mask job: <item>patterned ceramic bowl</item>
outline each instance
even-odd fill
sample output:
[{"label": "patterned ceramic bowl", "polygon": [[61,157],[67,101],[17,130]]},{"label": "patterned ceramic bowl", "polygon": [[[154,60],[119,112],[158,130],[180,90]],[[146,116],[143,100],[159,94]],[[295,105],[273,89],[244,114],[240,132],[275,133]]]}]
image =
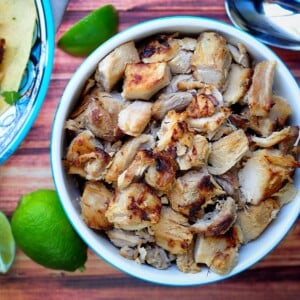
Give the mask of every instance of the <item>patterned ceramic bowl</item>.
[{"label": "patterned ceramic bowl", "polygon": [[37,12],[37,19],[30,56],[21,85],[19,92],[22,98],[14,105],[13,105],[0,116],[0,165],[4,163],[16,150],[27,134],[36,118],[44,100],[50,80],[54,55],[54,26],[50,2],[46,0],[35,0]]},{"label": "patterned ceramic bowl", "polygon": [[[298,217],[300,209],[300,196],[298,195],[289,203],[283,207],[277,217],[263,234],[255,240],[241,247],[238,262],[230,273],[222,276],[215,273],[204,267],[201,272],[194,274],[180,272],[175,265],[166,270],[159,270],[146,265],[141,265],[131,260],[127,260],[119,255],[119,251],[106,237],[87,227],[82,219],[79,202],[81,195],[76,182],[67,173],[64,168],[63,161],[66,149],[65,121],[78,102],[78,98],[86,81],[96,69],[97,63],[111,51],[121,44],[131,40],[140,40],[157,33],[168,32],[180,32],[184,34],[198,34],[202,31],[214,30],[224,35],[232,44],[240,43],[244,44],[253,58],[259,61],[264,60],[277,60],[277,66],[274,81],[277,94],[282,96],[288,100],[294,113],[291,119],[292,124],[300,124],[299,88],[291,73],[278,56],[267,47],[249,35],[229,25],[214,20],[195,17],[169,17],[149,21],[132,27],[118,34],[105,43],[87,58],[73,76],[65,90],[57,110],[52,132],[51,147],[51,158],[53,178],[63,206],[68,217],[76,230],[89,247],[103,259],[115,267],[126,273],[138,278],[155,283],[176,286],[186,286],[206,284],[226,279],[248,269],[259,261],[273,249],[277,246],[291,228]],[[297,170],[295,176],[295,183],[298,189],[300,185],[299,171]]]}]

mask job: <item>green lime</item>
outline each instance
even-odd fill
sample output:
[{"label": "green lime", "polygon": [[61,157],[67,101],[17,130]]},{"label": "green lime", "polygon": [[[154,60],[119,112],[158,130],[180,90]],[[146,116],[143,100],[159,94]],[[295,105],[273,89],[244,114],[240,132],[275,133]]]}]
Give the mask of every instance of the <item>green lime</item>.
[{"label": "green lime", "polygon": [[72,55],[77,56],[86,56],[89,54],[105,41],[117,33],[118,29],[118,14],[116,10],[113,5],[105,5],[95,10],[90,13],[76,23],[63,34],[59,39],[57,44],[59,48]]},{"label": "green lime", "polygon": [[4,213],[0,211],[0,273],[5,273],[8,271],[12,264],[15,258],[15,241],[14,239],[9,221]]},{"label": "green lime", "polygon": [[20,201],[12,217],[11,222],[12,231],[17,245],[22,249],[24,253],[34,261],[48,268],[69,271],[74,271],[77,269],[83,269],[87,258],[87,247],[74,230],[68,220],[60,203],[57,193],[52,190],[38,190],[21,197]]}]

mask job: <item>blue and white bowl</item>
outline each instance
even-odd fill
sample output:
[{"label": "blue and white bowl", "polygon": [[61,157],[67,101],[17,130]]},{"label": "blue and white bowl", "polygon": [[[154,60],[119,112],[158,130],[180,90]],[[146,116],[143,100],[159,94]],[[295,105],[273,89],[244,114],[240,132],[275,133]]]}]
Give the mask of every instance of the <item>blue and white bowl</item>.
[{"label": "blue and white bowl", "polygon": [[46,0],[35,0],[37,12],[37,19],[30,56],[23,78],[20,89],[21,98],[16,104],[9,107],[0,117],[0,165],[4,163],[17,149],[27,134],[35,120],[44,101],[49,84],[52,70],[54,56],[55,36],[54,25],[50,1]]}]

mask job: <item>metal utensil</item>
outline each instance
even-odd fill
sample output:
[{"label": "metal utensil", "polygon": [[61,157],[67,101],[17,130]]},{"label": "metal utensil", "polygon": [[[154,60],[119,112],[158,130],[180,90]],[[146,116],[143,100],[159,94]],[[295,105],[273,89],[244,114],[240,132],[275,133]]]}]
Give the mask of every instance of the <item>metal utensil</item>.
[{"label": "metal utensil", "polygon": [[63,16],[68,4],[69,0],[51,0],[52,12],[54,20],[55,26],[55,30],[57,31],[61,23]]},{"label": "metal utensil", "polygon": [[248,32],[263,42],[270,45],[281,48],[293,50],[300,50],[300,0],[225,0],[225,6],[227,14],[234,25]]}]

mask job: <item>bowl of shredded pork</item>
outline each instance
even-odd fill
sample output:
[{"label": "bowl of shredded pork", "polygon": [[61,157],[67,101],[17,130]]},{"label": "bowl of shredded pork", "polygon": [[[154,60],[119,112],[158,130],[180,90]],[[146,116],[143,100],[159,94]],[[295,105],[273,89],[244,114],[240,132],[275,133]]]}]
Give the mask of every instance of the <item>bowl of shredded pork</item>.
[{"label": "bowl of shredded pork", "polygon": [[297,159],[300,115],[298,86],[289,70],[275,53],[249,35],[221,22],[195,17],[168,17],[149,21],[130,28],[118,34],[101,46],[86,59],[71,79],[64,92],[55,117],[51,145],[51,159],[54,181],[63,206],[72,224],[89,247],[103,259],[122,271],[140,279],[166,285],[183,286],[207,284],[233,276],[253,266],[278,245],[291,228],[299,214],[300,201],[297,191],[299,184],[298,163]]}]

